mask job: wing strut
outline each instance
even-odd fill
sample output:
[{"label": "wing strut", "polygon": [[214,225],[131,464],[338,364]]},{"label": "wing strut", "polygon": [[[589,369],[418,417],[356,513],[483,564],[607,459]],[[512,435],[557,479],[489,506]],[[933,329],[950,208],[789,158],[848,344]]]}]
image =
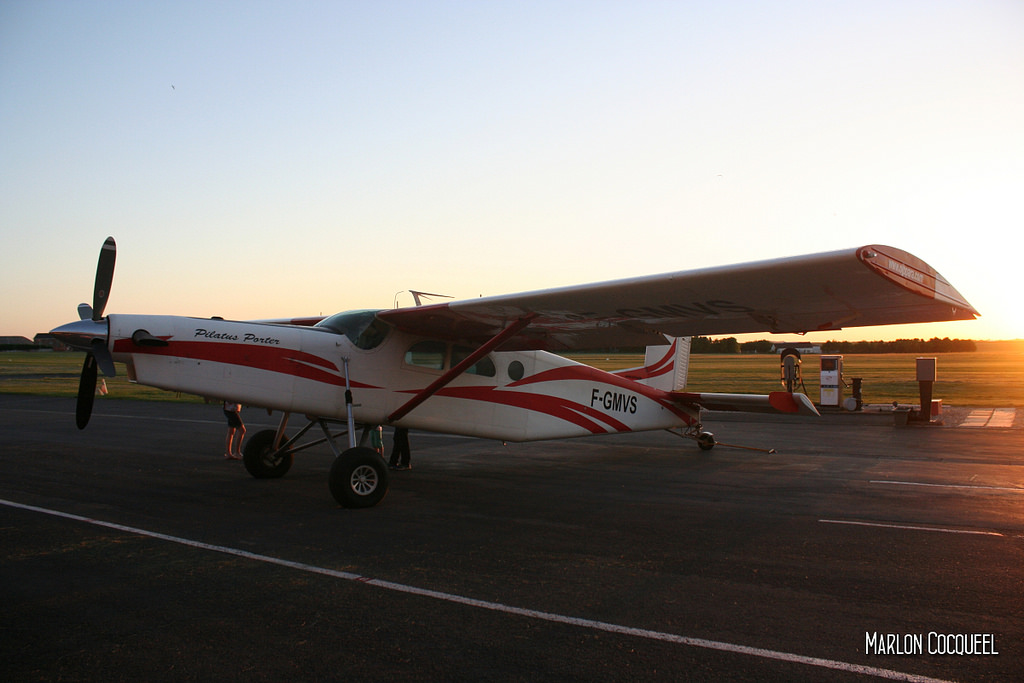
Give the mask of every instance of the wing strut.
[{"label": "wing strut", "polygon": [[428,398],[434,394],[464,372],[491,351],[496,348],[530,324],[537,314],[530,314],[515,321],[433,382],[414,396],[407,402],[387,417],[387,423],[393,423],[406,415]]},{"label": "wing strut", "polygon": [[[353,408],[353,398],[349,375],[349,358],[345,357],[343,360],[345,376],[345,394],[346,418],[348,433],[349,449],[356,448],[355,426]],[[330,435],[325,422],[321,420],[321,426],[328,437],[328,440],[334,450],[333,441],[330,440]]]}]

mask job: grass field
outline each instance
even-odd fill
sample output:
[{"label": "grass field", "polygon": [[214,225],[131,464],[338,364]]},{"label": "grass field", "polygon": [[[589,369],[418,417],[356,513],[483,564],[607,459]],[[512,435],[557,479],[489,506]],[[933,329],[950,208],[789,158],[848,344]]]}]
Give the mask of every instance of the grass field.
[{"label": "grass field", "polygon": [[[942,399],[946,405],[989,407],[1024,407],[1024,342],[979,342],[977,352],[937,354],[937,380],[933,388],[933,397]],[[698,354],[691,357],[687,389],[693,391],[739,393],[765,393],[780,389],[779,357],[775,355],[732,355]],[[917,403],[919,395],[915,361],[919,354],[846,354],[844,358],[844,378],[850,386],[854,377],[863,378],[863,401],[870,403]],[[604,369],[617,369],[642,365],[643,355],[572,354],[573,359]],[[815,403],[820,399],[819,384],[820,356],[804,354],[802,367],[805,392]],[[846,387],[843,396],[851,395],[852,387]]]},{"label": "grass field", "polygon": [[[932,395],[948,405],[988,407],[1024,407],[1024,344],[1008,342],[979,343],[978,352],[937,354],[937,377]],[[78,379],[84,355],[79,353],[29,352],[0,352],[0,393],[73,397],[77,394]],[[778,355],[726,355],[700,354],[691,357],[688,389],[693,391],[747,393],[765,393],[780,389]],[[844,377],[849,384],[854,377],[863,378],[863,399],[869,403],[916,403],[919,391],[915,371],[915,354],[849,354],[844,357]],[[120,364],[117,377],[105,379],[110,398],[197,402],[203,399],[188,395],[178,395],[130,383]],[[575,359],[603,369],[617,369],[642,365],[643,355],[572,354]],[[818,382],[819,356],[805,354],[802,367],[806,394],[816,403],[820,398]],[[844,388],[844,396],[850,396],[850,388]]]},{"label": "grass field", "polygon": [[[19,352],[0,352],[0,393],[73,397],[77,395],[78,385],[84,354],[75,352]],[[178,395],[129,382],[124,366],[118,362],[116,378],[104,378],[111,398],[171,401],[202,402],[201,398],[188,395]]]}]

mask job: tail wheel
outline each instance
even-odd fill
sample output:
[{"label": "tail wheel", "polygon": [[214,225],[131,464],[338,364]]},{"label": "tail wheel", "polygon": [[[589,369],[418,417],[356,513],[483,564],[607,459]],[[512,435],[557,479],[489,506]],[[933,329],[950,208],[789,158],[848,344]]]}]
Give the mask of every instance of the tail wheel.
[{"label": "tail wheel", "polygon": [[243,461],[248,472],[255,478],[278,478],[284,476],[292,465],[293,455],[291,451],[281,449],[275,451],[274,446],[277,430],[265,430],[259,432],[247,440],[244,450]]},{"label": "tail wheel", "polygon": [[345,451],[335,459],[330,471],[329,482],[330,491],[337,502],[345,508],[365,508],[374,506],[382,500],[387,493],[389,485],[388,471],[384,461],[374,449],[363,447],[356,447]]},{"label": "tail wheel", "polygon": [[696,436],[696,440],[700,449],[704,451],[709,451],[716,445],[716,441],[712,432],[702,431]]}]

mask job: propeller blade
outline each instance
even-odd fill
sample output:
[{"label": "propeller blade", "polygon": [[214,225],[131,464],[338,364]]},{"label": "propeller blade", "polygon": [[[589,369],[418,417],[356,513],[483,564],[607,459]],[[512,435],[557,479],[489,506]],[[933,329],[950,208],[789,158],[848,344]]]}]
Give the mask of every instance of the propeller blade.
[{"label": "propeller blade", "polygon": [[93,309],[89,304],[85,303],[81,303],[78,307],[78,312],[81,320],[88,320],[92,319],[93,313]]},{"label": "propeller blade", "polygon": [[92,310],[92,320],[101,320],[108,299],[112,282],[116,257],[116,244],[113,237],[108,237],[105,241],[101,250],[98,262],[95,281]]},{"label": "propeller blade", "polygon": [[94,339],[91,344],[92,350],[91,354],[94,358],[100,370],[107,377],[116,377],[116,371],[111,353],[108,349],[105,340],[98,339]]},{"label": "propeller blade", "polygon": [[85,428],[90,419],[94,401],[97,376],[97,363],[95,358],[91,353],[86,355],[81,376],[76,407],[76,425],[81,431]]}]

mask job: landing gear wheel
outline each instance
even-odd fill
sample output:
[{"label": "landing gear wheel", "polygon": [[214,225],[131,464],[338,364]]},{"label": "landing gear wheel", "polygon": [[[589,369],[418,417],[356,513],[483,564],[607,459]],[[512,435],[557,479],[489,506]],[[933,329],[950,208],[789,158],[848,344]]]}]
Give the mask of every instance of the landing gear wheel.
[{"label": "landing gear wheel", "polygon": [[361,508],[372,507],[381,501],[387,493],[389,485],[388,471],[385,462],[375,450],[365,447],[356,447],[345,451],[334,460],[329,477],[329,485],[332,495],[339,504],[347,508]]},{"label": "landing gear wheel", "polygon": [[[248,440],[244,448],[243,462],[248,472],[254,477],[260,479],[282,477],[291,467],[293,458],[291,451],[279,451],[275,452],[274,445],[276,430],[265,430],[257,433]],[[282,442],[287,441],[286,436]]]},{"label": "landing gear wheel", "polygon": [[716,441],[712,432],[702,431],[696,436],[696,440],[700,449],[704,451],[709,451],[716,445]]}]

